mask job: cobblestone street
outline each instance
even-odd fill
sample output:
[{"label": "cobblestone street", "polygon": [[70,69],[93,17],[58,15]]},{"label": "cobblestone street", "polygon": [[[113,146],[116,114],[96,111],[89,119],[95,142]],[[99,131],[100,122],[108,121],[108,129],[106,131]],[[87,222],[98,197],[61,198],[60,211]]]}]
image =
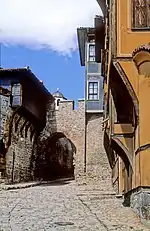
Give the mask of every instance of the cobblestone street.
[{"label": "cobblestone street", "polygon": [[77,231],[81,230],[88,231],[94,231],[98,230],[102,231],[109,230],[115,230],[117,231],[122,230],[126,231],[131,230],[141,231],[139,230],[149,230],[140,223],[136,215],[132,212],[131,208],[123,207],[121,199],[116,198],[113,192],[109,191],[110,192],[102,191],[96,184],[94,187],[85,185],[77,186],[75,181],[61,181],[59,182],[51,183],[23,189],[7,190],[0,190],[0,202],[1,206],[0,215],[0,230],[7,231],[31,230],[36,231],[42,230],[61,231],[61,230],[68,231],[72,230]]}]

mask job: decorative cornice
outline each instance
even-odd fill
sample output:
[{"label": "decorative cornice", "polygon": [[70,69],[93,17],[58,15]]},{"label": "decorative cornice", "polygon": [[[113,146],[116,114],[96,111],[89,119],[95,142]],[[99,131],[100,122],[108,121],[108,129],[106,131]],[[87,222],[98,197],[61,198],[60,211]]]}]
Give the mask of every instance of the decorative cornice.
[{"label": "decorative cornice", "polygon": [[134,50],[132,54],[132,57],[134,57],[137,53],[141,51],[145,51],[150,52],[150,43],[146,44],[141,45]]},{"label": "decorative cornice", "polygon": [[138,71],[139,76],[140,75],[144,75],[146,77],[150,77],[150,70],[149,66],[150,60],[150,43],[144,45],[142,45],[135,49],[132,54],[133,58],[133,60]]}]

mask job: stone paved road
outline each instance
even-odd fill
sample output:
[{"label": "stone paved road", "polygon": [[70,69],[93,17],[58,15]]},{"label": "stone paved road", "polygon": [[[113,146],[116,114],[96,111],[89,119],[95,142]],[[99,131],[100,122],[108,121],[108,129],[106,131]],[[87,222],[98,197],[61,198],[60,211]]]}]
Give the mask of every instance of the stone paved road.
[{"label": "stone paved road", "polygon": [[73,231],[98,231],[114,230],[118,231],[122,230],[126,231],[130,230],[134,230],[138,231],[143,230],[149,230],[141,225],[137,216],[133,213],[131,209],[122,206],[122,200],[117,198],[109,192],[100,191],[99,187],[92,190],[92,186],[77,186],[73,180],[72,182],[53,183],[48,185],[42,185],[30,188],[13,190],[6,191],[1,189],[0,194],[0,230],[7,231],[23,231],[27,230],[36,231]]}]

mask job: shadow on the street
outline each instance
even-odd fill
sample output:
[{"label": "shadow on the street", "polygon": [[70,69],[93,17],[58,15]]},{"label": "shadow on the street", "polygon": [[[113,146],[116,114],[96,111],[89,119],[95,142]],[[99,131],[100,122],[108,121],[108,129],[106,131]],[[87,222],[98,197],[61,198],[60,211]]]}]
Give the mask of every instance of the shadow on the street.
[{"label": "shadow on the street", "polygon": [[43,183],[39,186],[43,187],[44,185],[44,187],[47,186],[53,186],[66,185],[71,183],[74,179],[75,178],[70,178],[72,179],[57,179],[50,182],[41,182]]}]

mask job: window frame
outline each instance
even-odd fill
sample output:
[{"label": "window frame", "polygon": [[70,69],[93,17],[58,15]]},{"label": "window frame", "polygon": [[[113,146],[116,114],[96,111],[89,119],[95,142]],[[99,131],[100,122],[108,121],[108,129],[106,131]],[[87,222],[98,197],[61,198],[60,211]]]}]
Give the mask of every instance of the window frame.
[{"label": "window frame", "polygon": [[[87,83],[87,100],[90,101],[99,101],[99,81],[94,80],[96,81],[92,80],[88,80]],[[89,89],[90,83],[92,83],[93,85],[93,89],[92,87],[93,92],[91,93],[89,93],[90,87]],[[94,85],[96,82],[97,83],[97,87],[96,90],[97,88],[97,93],[94,93]],[[90,99],[90,95],[93,96],[93,99]],[[94,97],[96,94],[97,98],[95,100]]]},{"label": "window frame", "polygon": [[[11,86],[11,94],[12,98],[11,101],[11,105],[12,107],[21,106],[22,104],[22,85],[19,83],[13,83]],[[20,104],[18,105],[16,104],[14,99],[16,98],[17,96],[19,99]],[[13,91],[15,87],[15,86],[19,87],[19,91],[20,90],[18,95],[18,90],[15,94],[15,91]]]},{"label": "window frame", "polygon": [[[147,2],[150,0],[145,0],[145,4],[146,5],[142,7],[144,8],[145,6],[145,10],[147,12],[142,11],[145,13],[146,13],[146,14],[145,18],[146,16],[145,22],[146,20],[145,24],[141,24],[141,27],[139,23],[139,25],[137,25],[136,20],[136,14],[140,15],[139,14],[138,10],[137,12],[135,5],[136,7],[136,1],[141,1],[139,0],[131,0],[131,18],[132,16],[131,21],[131,29],[134,30],[150,30],[150,15],[149,17],[150,9],[150,3]],[[144,0],[142,0],[143,1],[144,3]],[[148,9],[149,7],[149,11]]]},{"label": "window frame", "polygon": [[[96,62],[95,49],[95,42],[89,42],[87,45],[87,62]],[[90,53],[90,46],[94,46],[94,55],[91,56]],[[93,60],[90,60],[90,58],[92,58],[93,56]]]}]

